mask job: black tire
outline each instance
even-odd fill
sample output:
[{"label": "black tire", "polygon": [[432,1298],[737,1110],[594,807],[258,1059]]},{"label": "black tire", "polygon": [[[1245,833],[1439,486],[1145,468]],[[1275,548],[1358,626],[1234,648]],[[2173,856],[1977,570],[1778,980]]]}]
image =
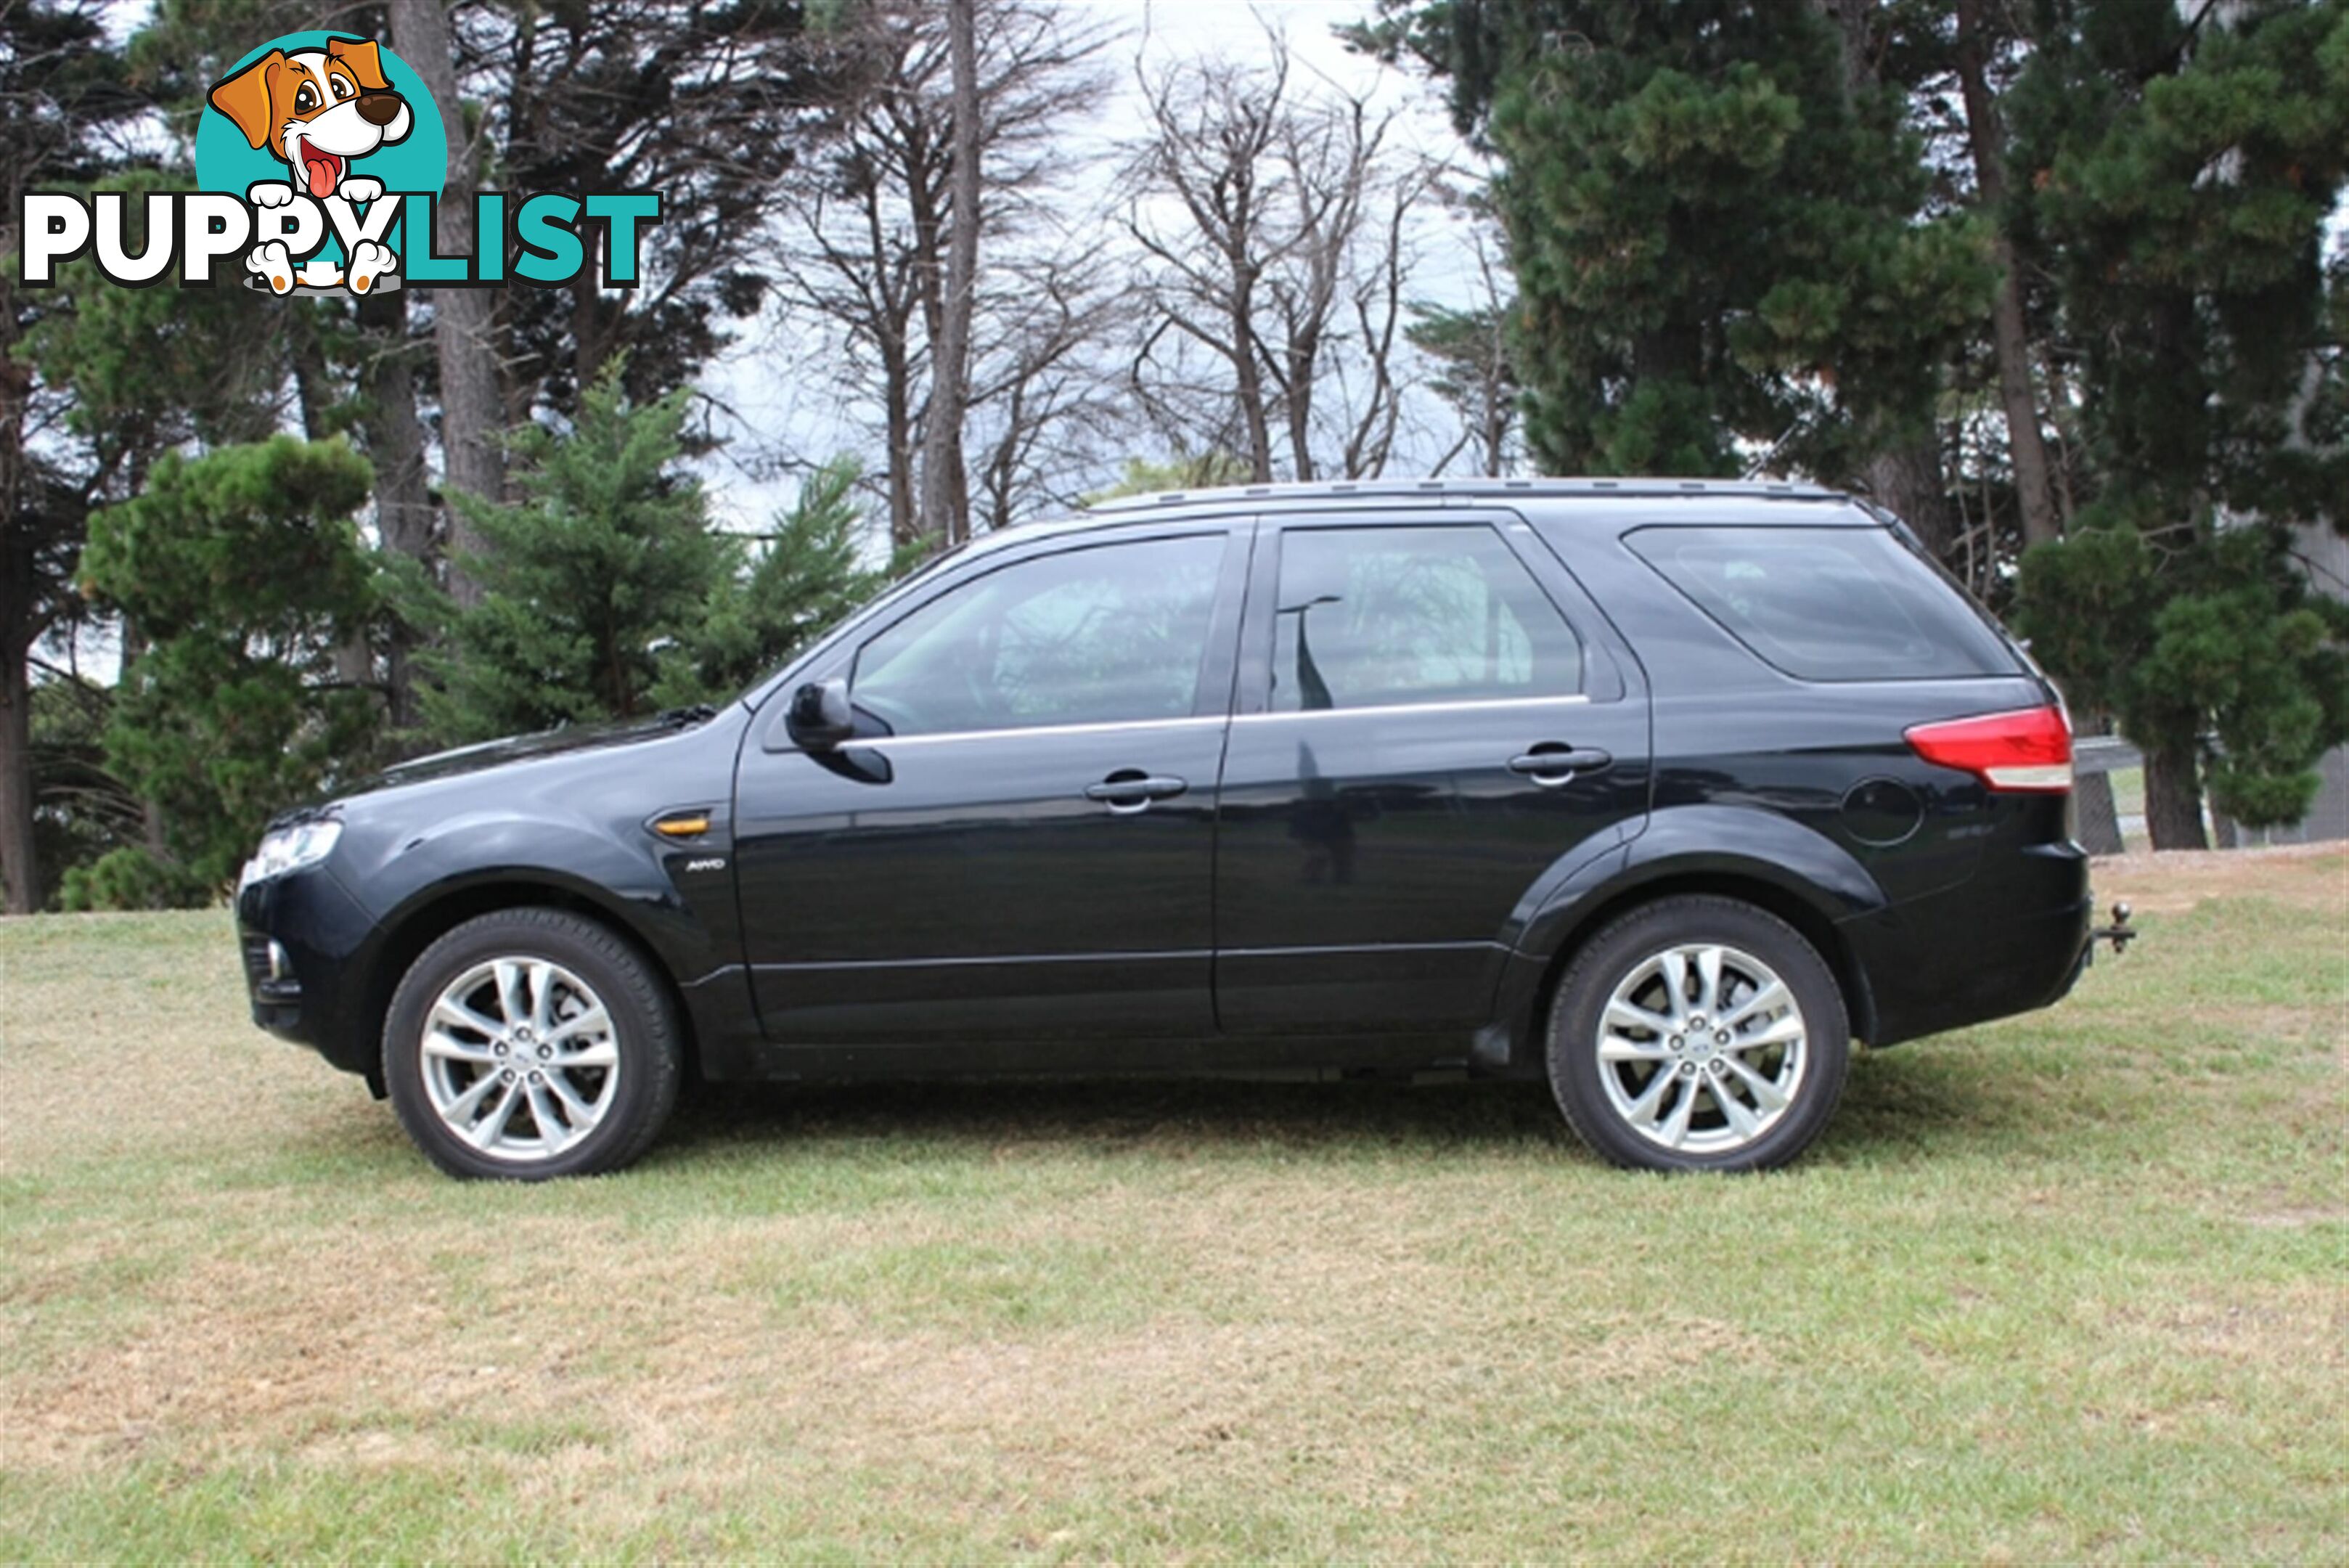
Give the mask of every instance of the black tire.
[{"label": "black tire", "polygon": [[[1620,1166],[1665,1170],[1748,1170],[1783,1166],[1807,1148],[1831,1119],[1847,1075],[1850,1054],[1849,1016],[1836,976],[1811,944],[1790,925],[1755,906],[1721,896],[1689,895],[1661,898],[1608,924],[1577,953],[1557,985],[1548,1020],[1546,1065],[1554,1097],[1570,1127],[1595,1152]],[[1657,1059],[1600,1060],[1601,1023],[1618,989],[1644,975],[1633,1003],[1659,1015],[1667,1008],[1665,955],[1683,949],[1727,949],[1716,971],[1715,1002],[1733,1021],[1730,1027],[1644,1029],[1637,1023],[1618,1024],[1616,1051],[1653,1048]],[[1748,1019],[1737,1015],[1762,993],[1739,963],[1756,961],[1789,992],[1794,1014],[1765,1004]],[[1682,1020],[1698,1015],[1707,982],[1689,965]],[[1750,1130],[1733,1125],[1727,1101],[1753,1125]],[[1734,1044],[1783,1035],[1793,1038],[1760,1047]],[[1676,1115],[1683,1145],[1669,1142]],[[1678,1075],[1679,1087],[1658,1080]]]},{"label": "black tire", "polygon": [[[544,907],[495,911],[460,924],[427,948],[403,976],[387,1014],[383,1042],[384,1076],[389,1097],[409,1137],[440,1169],[456,1177],[534,1180],[614,1172],[638,1158],[664,1126],[677,1100],[682,1066],[681,1035],[667,988],[633,945],[605,925],[566,911]],[[444,991],[486,966],[509,959],[552,966],[554,1003],[588,1012],[558,975],[565,971],[604,1011],[609,1025],[591,1034],[596,1054],[612,1056],[607,1094],[602,1064],[564,1071],[563,1086],[598,1109],[597,1119],[578,1118],[585,1129],[564,1125],[552,1084],[508,1112],[543,1141],[532,1117],[535,1106],[547,1104],[559,1145],[553,1152],[492,1154],[461,1137],[435,1105],[435,1072],[442,1092],[481,1085],[481,1074],[515,1073],[500,1064],[448,1063],[423,1049],[428,1023]],[[524,1084],[482,1085],[488,1106],[522,1096],[526,1084],[542,1082],[508,1034],[460,1030],[463,1044],[496,1042],[502,1057],[513,1051]],[[501,1002],[498,981],[481,981]],[[543,1040],[526,1048],[544,1054]],[[536,1001],[526,979],[523,996]]]}]

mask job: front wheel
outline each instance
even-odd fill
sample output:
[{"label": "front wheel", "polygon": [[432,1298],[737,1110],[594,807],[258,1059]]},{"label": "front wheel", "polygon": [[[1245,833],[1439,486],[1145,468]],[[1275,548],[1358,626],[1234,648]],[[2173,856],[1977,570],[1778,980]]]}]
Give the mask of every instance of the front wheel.
[{"label": "front wheel", "polygon": [[609,929],[567,911],[535,908],[497,911],[460,924],[429,947],[404,975],[388,1012],[383,1046],[386,1085],[401,1123],[424,1153],[452,1176],[528,1179],[603,1173],[630,1164],[648,1146],[674,1106],[680,1072],[679,1033],[665,991],[641,955]]},{"label": "front wheel", "polygon": [[1780,1166],[1799,1155],[1823,1131],[1841,1095],[1850,1054],[1849,1022],[1839,986],[1816,950],[1793,928],[1761,909],[1723,897],[1681,895],[1640,908],[1607,926],[1578,955],[1558,986],[1549,1022],[1547,1066],[1554,1096],[1570,1126],[1593,1149],[1618,1164],[1660,1169],[1752,1169]]}]

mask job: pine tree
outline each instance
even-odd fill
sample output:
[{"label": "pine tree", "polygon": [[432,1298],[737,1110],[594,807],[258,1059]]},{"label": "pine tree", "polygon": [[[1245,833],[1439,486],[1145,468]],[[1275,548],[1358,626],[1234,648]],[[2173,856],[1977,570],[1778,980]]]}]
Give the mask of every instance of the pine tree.
[{"label": "pine tree", "polygon": [[1526,386],[1526,439],[1549,472],[1733,473],[1750,461],[1839,480],[1926,425],[1947,350],[1984,312],[1996,283],[1986,230],[1961,216],[1920,220],[1929,180],[1898,88],[1878,83],[1817,0],[1699,0],[1666,6],[1625,0],[1451,0],[1364,36],[1372,45],[1443,50],[1462,116],[1485,132],[1505,164],[1495,192],[1518,284],[1516,364]]},{"label": "pine tree", "polygon": [[2349,164],[2349,4],[2270,0],[2180,11],[2152,0],[2073,0],[2046,5],[2033,60],[2012,95],[2013,162],[2033,189],[2026,240],[2058,283],[2065,337],[2079,346],[2083,415],[2103,488],[2067,539],[2025,556],[2020,616],[2044,658],[2084,704],[2109,709],[2147,756],[2147,824],[2157,847],[2202,847],[2202,786],[2221,810],[2252,825],[2296,819],[2314,789],[2314,760],[2344,737],[2348,628],[2340,606],[2312,597],[2287,552],[2292,524],[2349,524],[2349,441],[2343,427],[2339,277],[2323,265],[2323,232]]},{"label": "pine tree", "polygon": [[[93,621],[119,614],[119,606],[88,601],[75,588],[78,555],[93,512],[140,493],[160,457],[177,449],[260,441],[277,429],[285,357],[282,327],[290,301],[259,312],[243,290],[181,291],[168,286],[133,289],[108,283],[86,255],[65,265],[26,317],[16,363],[30,375],[46,429],[31,469],[43,479],[36,505],[19,514],[15,529],[47,535],[50,544],[10,587],[31,589],[52,647],[65,643]],[[111,825],[73,822],[96,799],[70,767],[61,770],[41,756],[31,774],[42,847],[34,900],[45,898],[85,857],[58,860],[50,850],[81,850],[111,838]],[[145,192],[186,185],[185,172],[140,169],[111,173],[96,185],[124,195],[141,244]],[[134,618],[117,622],[126,670],[137,665],[149,635]],[[159,802],[149,801],[141,836],[161,844],[167,836]],[[31,714],[37,725],[44,704],[36,688]]]},{"label": "pine tree", "polygon": [[86,532],[94,472],[43,432],[57,417],[58,391],[35,372],[24,343],[60,305],[59,293],[25,290],[15,282],[22,196],[30,190],[88,187],[119,166],[129,124],[143,107],[129,87],[119,55],[107,47],[108,15],[102,0],[31,0],[0,6],[0,912],[29,913],[42,896],[45,879],[36,848],[31,679],[35,647],[75,608],[70,589]]},{"label": "pine tree", "polygon": [[834,460],[809,476],[792,507],[777,519],[775,532],[761,542],[737,535],[719,535],[729,551],[730,569],[719,577],[699,624],[681,636],[655,696],[665,706],[724,700],[771,672],[921,559],[927,548],[922,540],[908,544],[880,564],[867,564],[870,524],[855,497],[862,472],[853,459]]},{"label": "pine tree", "polygon": [[696,632],[738,558],[733,546],[709,529],[705,494],[679,467],[686,393],[636,404],[623,390],[621,364],[615,360],[582,397],[575,422],[564,433],[531,426],[513,441],[510,482],[521,499],[506,505],[463,494],[456,498],[484,542],[485,554],[460,560],[481,596],[460,615],[413,607],[446,627],[447,648],[422,657],[437,685],[422,693],[427,724],[447,740],[468,741],[575,722],[629,718],[652,711],[665,651]]},{"label": "pine tree", "polygon": [[154,466],[140,496],[94,515],[81,572],[84,589],[143,628],[149,644],[116,692],[105,735],[109,768],[138,794],[162,806],[163,859],[143,847],[120,849],[66,879],[67,902],[198,902],[224,888],[271,815],[333,782],[363,751],[378,709],[372,693],[340,680],[334,654],[376,611],[374,571],[351,517],[370,493],[368,465],[340,441],[309,442],[281,434],[260,443],[224,447],[191,461],[168,453]]},{"label": "pine tree", "polygon": [[1422,304],[1415,306],[1406,338],[1429,360],[1428,388],[1455,410],[1463,431],[1450,456],[1468,452],[1470,472],[1494,477],[1506,472],[1521,391],[1510,348],[1507,306],[1495,304],[1460,309]]},{"label": "pine tree", "polygon": [[[116,850],[143,844],[148,822],[143,804],[108,767],[106,735],[116,690],[76,673],[54,673],[32,690],[32,752],[43,809],[36,821],[40,864],[59,883],[78,867],[90,866]],[[106,901],[105,907],[147,907],[162,899],[138,898]],[[51,887],[42,901],[54,907],[59,888]]]}]

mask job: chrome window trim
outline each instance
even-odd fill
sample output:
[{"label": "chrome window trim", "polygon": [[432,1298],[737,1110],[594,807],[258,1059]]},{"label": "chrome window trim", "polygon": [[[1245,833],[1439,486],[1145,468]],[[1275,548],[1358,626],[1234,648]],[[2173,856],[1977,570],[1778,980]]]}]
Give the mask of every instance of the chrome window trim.
[{"label": "chrome window trim", "polygon": [[1587,705],[1592,701],[1587,694],[1576,693],[1522,698],[1452,701],[1440,700],[1410,703],[1389,703],[1347,708],[1272,711],[1237,714],[1234,722],[1249,723],[1277,721],[1357,716],[1514,709],[1557,705]]},{"label": "chrome window trim", "polygon": [[1194,715],[1174,718],[1023,726],[897,736],[890,734],[844,739],[836,749],[888,748],[926,745],[984,739],[1001,740],[1020,737],[1059,736],[1133,731],[1169,730],[1191,727],[1223,726],[1229,717],[1222,714]]},{"label": "chrome window trim", "polygon": [[1192,715],[1174,718],[1011,727],[928,734],[858,736],[843,741],[837,749],[886,749],[958,742],[985,739],[996,740],[1138,731],[1172,730],[1289,720],[1425,713],[1433,711],[1448,711],[1505,710],[1566,705],[1588,705],[1593,699],[1578,693],[1537,697],[1373,705],[1352,708],[1272,711],[1230,715]]}]

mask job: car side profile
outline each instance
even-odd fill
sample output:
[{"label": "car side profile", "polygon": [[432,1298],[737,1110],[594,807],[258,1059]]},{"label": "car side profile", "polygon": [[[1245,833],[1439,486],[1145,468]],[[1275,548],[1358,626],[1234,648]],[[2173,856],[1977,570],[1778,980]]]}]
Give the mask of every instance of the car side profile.
[{"label": "car side profile", "polygon": [[1546,1080],[1568,1123],[1601,1155],[1630,1167],[1748,1169],[1792,1159],[1828,1124],[1857,1040],[1876,1047],[2052,1003],[2073,985],[2091,950],[2086,857],[2070,837],[2071,732],[2053,687],[1896,522],[1837,493],[1795,484],[1630,481],[1429,482],[1256,487],[1142,500],[982,538],[897,585],[768,680],[725,707],[493,742],[419,760],[272,825],[236,903],[255,1022],[366,1077],[433,1161],[458,1176],[541,1178],[616,1169],[654,1140],[688,1072],[715,1081],[987,1075],[1454,1070]]}]

